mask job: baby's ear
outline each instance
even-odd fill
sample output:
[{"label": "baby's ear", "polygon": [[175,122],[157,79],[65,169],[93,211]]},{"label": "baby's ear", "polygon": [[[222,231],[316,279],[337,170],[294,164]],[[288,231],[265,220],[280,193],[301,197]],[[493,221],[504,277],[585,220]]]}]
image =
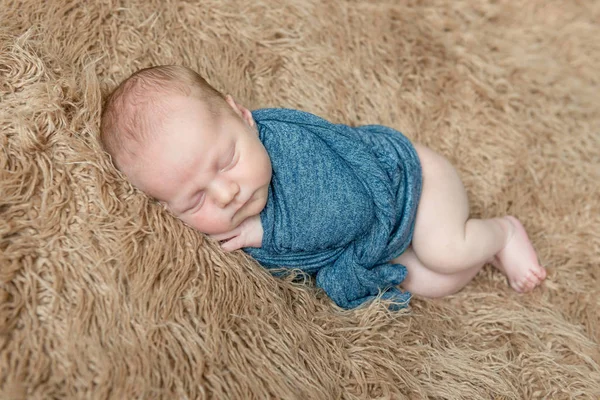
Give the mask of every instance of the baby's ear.
[{"label": "baby's ear", "polygon": [[242,114],[242,118],[247,122],[250,127],[254,127],[255,126],[255,122],[252,115],[251,111],[250,111],[246,108],[242,106],[239,106]]},{"label": "baby's ear", "polygon": [[226,102],[231,106],[234,110],[237,109],[237,104],[233,98],[230,94],[227,94],[225,97]]},{"label": "baby's ear", "polygon": [[254,120],[250,111],[242,105],[236,102],[232,96],[228,94],[226,98],[227,103],[233,108],[236,113],[252,127],[255,125]]},{"label": "baby's ear", "polygon": [[243,117],[243,113],[242,111],[243,107],[240,106],[230,94],[225,95],[225,99],[228,104],[238,116]]},{"label": "baby's ear", "polygon": [[158,201],[158,202],[162,207],[164,209],[168,211],[169,211],[169,208],[167,203],[163,201]]}]

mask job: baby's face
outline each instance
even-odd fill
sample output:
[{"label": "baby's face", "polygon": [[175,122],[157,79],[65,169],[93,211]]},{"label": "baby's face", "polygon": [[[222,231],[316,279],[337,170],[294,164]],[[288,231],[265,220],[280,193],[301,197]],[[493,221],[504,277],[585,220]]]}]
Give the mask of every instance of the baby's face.
[{"label": "baby's face", "polygon": [[266,205],[269,185],[272,173],[270,159],[258,136],[256,126],[249,111],[238,105],[228,96],[228,103],[240,117],[228,114],[217,117],[209,113],[201,101],[192,97],[177,96],[169,100],[171,111],[157,137],[152,138],[142,153],[143,160],[123,170],[133,184],[162,203],[177,217],[187,224],[204,233],[217,234],[229,232],[246,219],[260,213]]}]

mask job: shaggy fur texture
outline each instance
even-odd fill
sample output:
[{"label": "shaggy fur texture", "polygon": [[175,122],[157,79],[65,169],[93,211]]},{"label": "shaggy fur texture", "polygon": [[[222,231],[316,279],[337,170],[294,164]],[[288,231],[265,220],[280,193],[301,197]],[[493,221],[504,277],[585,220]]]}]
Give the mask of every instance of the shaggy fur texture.
[{"label": "shaggy fur texture", "polygon": [[[443,1],[206,0],[201,2],[146,0],[60,1],[0,0],[0,397],[4,399],[39,398],[152,398],[445,399],[600,398],[600,95],[600,1]],[[542,287],[527,295],[517,295],[498,272],[487,266],[465,290],[443,300],[413,299],[410,311],[391,313],[379,302],[357,311],[341,311],[303,278],[277,280],[242,253],[223,254],[216,244],[178,222],[124,180],[101,150],[97,140],[102,98],[122,79],[143,66],[180,63],[200,71],[212,84],[250,108],[279,106],[303,109],[337,122],[386,124],[446,155],[459,169],[470,196],[473,215],[486,217],[509,213],[522,218],[550,275]]]}]

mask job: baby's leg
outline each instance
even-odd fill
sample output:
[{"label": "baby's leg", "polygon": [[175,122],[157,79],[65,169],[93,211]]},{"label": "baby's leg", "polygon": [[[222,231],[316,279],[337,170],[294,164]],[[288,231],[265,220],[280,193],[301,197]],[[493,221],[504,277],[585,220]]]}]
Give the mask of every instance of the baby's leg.
[{"label": "baby's leg", "polygon": [[539,264],[534,250],[524,230],[510,217],[487,219],[469,219],[469,209],[467,196],[462,183],[454,167],[443,157],[423,145],[414,144],[421,162],[423,173],[423,188],[418,208],[412,244],[414,252],[423,265],[435,272],[443,274],[454,274],[477,269],[487,262],[492,262],[507,275],[513,287],[520,292],[530,290],[545,278],[545,271]]},{"label": "baby's leg", "polygon": [[402,255],[391,261],[391,263],[404,265],[408,271],[407,276],[400,286],[416,295],[432,298],[447,296],[455,293],[464,287],[481,269],[482,265],[452,274],[444,274],[436,272],[428,268],[419,260],[411,246]]}]

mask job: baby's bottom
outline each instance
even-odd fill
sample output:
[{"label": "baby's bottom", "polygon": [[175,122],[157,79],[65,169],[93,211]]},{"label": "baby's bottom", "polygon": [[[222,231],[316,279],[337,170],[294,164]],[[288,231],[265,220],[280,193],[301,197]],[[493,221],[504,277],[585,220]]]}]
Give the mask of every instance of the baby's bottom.
[{"label": "baby's bottom", "polygon": [[439,297],[455,293],[467,284],[488,261],[506,274],[512,287],[519,292],[530,291],[546,277],[545,269],[539,265],[535,251],[523,227],[516,218],[508,216],[490,219],[470,219],[468,201],[465,189],[454,167],[444,158],[425,146],[414,144],[420,159],[423,173],[423,185],[416,218],[412,243],[410,248],[391,262],[406,265],[409,274],[401,286],[415,294],[430,297]]}]

